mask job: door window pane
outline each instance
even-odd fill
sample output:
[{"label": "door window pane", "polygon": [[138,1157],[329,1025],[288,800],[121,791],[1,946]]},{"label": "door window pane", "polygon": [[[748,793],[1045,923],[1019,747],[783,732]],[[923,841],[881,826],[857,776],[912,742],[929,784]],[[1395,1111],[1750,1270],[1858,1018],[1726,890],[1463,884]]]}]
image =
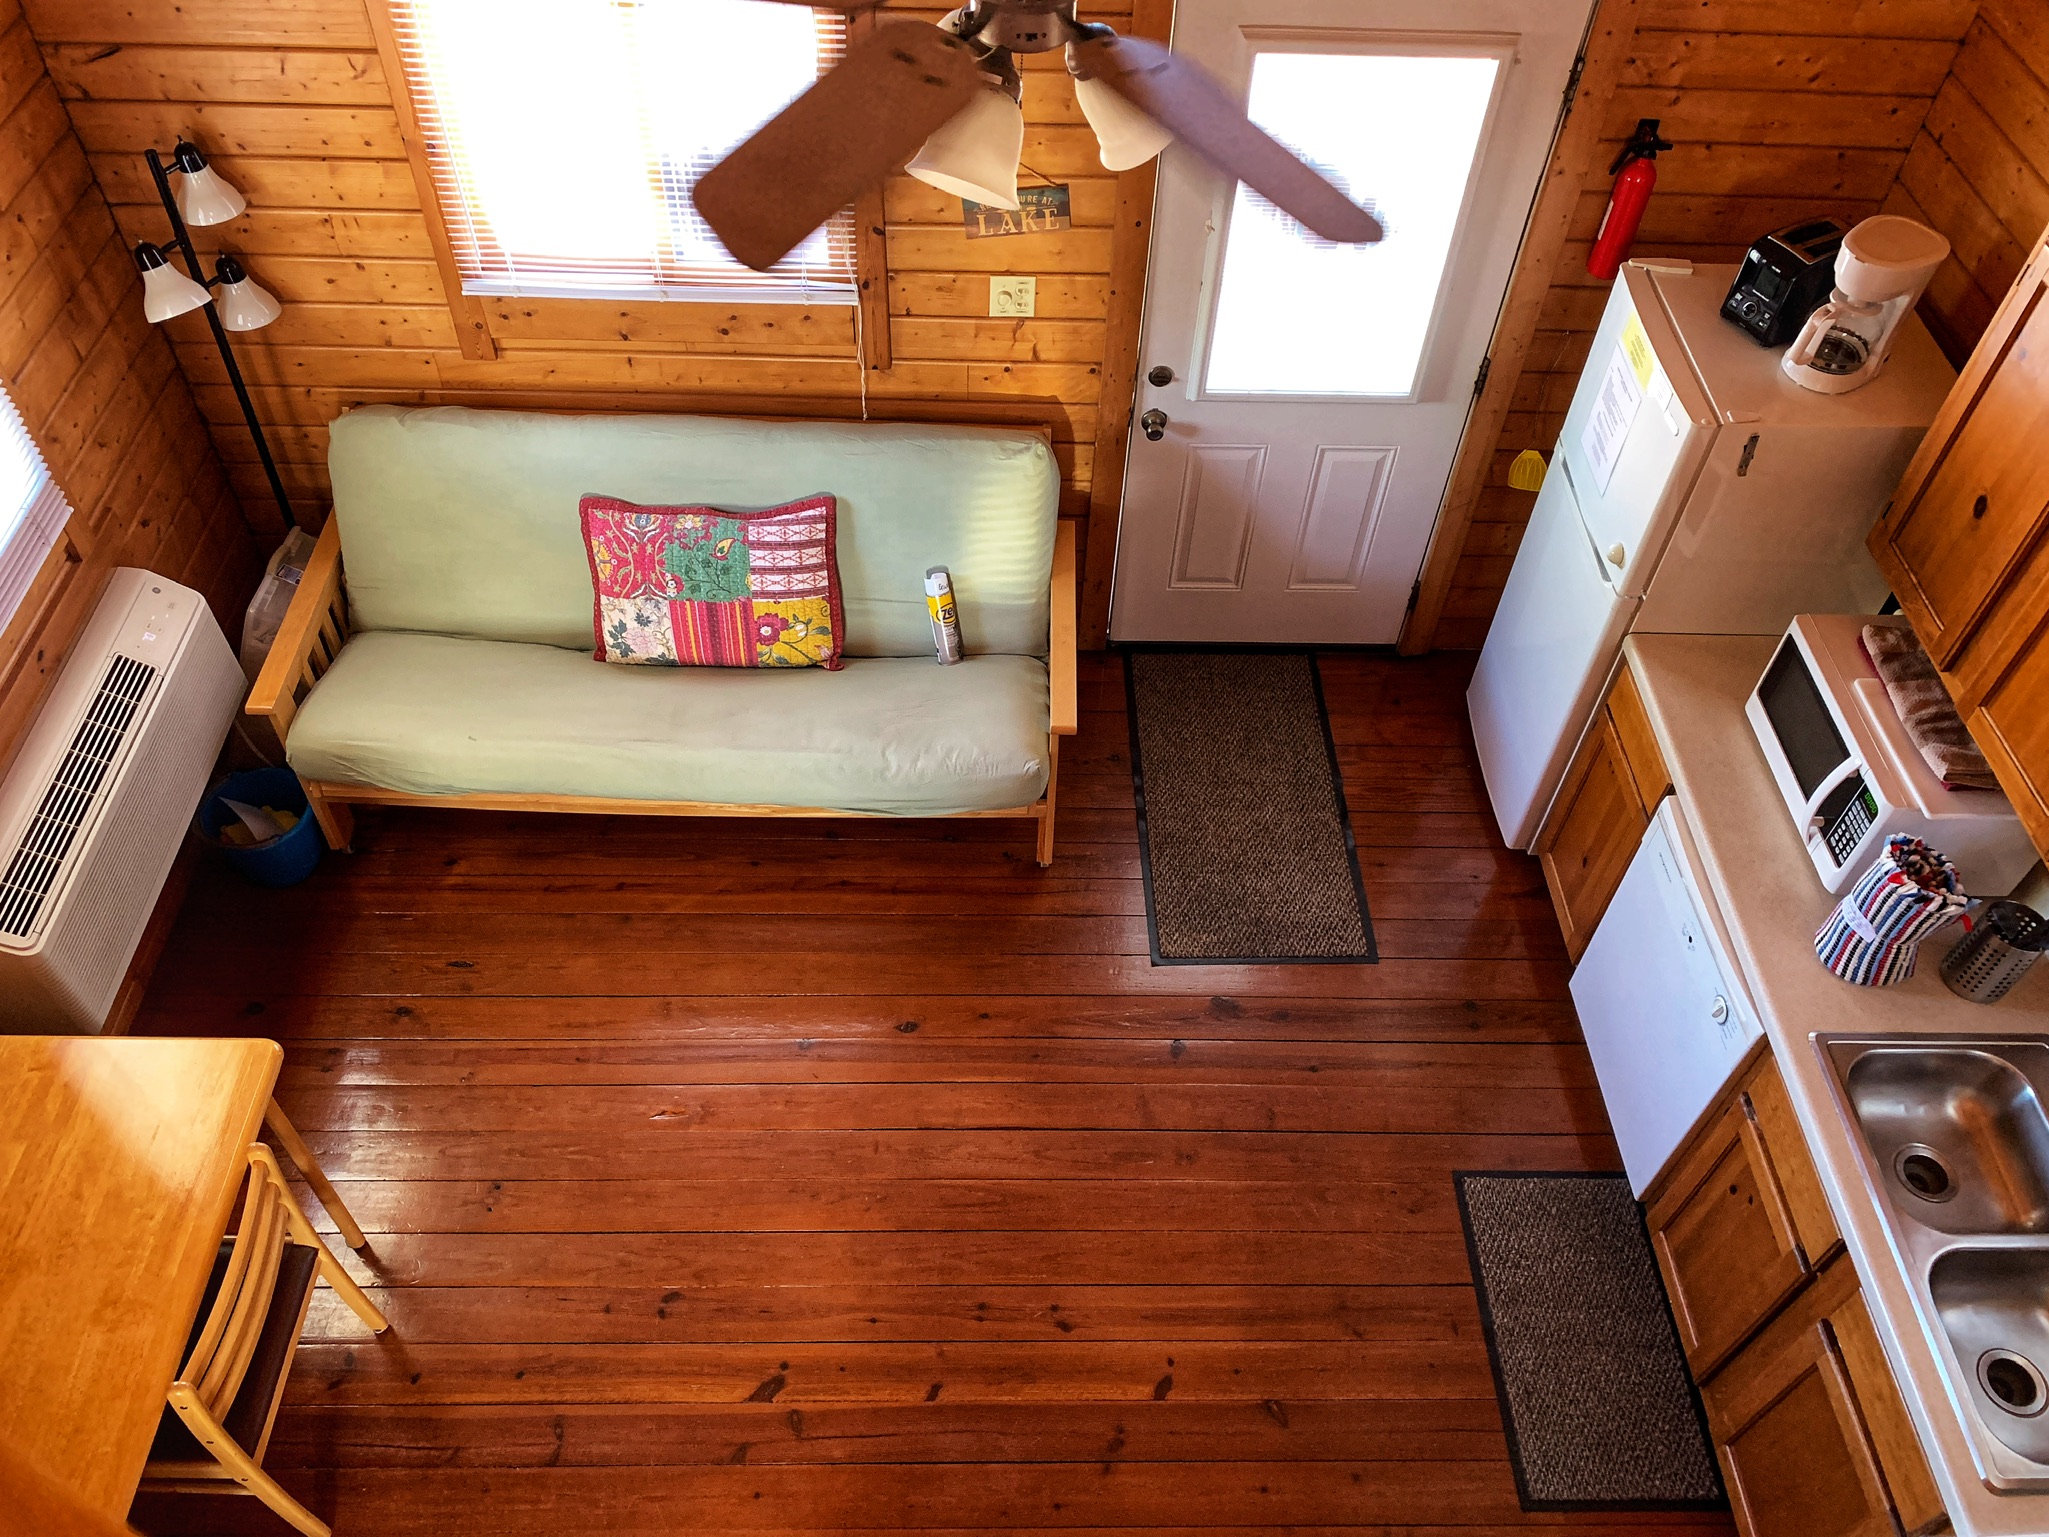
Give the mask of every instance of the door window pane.
[{"label": "door window pane", "polygon": [[1214,311],[1205,384],[1208,393],[1403,396],[1413,391],[1453,237],[1500,67],[1494,57],[1260,52],[1254,58],[1248,108],[1251,118],[1376,211],[1388,233],[1374,246],[1339,246],[1320,241],[1241,184],[1236,189]]}]

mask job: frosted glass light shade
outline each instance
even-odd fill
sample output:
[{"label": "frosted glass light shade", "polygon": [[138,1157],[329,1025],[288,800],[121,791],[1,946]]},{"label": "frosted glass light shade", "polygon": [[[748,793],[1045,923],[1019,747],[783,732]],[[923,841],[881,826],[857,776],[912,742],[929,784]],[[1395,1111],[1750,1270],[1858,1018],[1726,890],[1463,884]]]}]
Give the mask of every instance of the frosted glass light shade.
[{"label": "frosted glass light shade", "polygon": [[231,331],[252,331],[267,325],[279,317],[282,307],[277,299],[253,280],[232,256],[223,256],[217,266],[219,315],[224,328]]},{"label": "frosted glass light shade", "polygon": [[202,164],[197,170],[178,170],[174,194],[180,213],[189,225],[206,226],[225,223],[239,216],[246,209],[246,201],[242,194],[210,167]]},{"label": "frosted glass light shade", "polygon": [[1110,171],[1132,169],[1156,157],[1174,140],[1171,133],[1099,79],[1079,77],[1074,83],[1079,106],[1098,139],[1102,164]]},{"label": "frosted glass light shade", "polygon": [[211,296],[206,288],[168,263],[161,250],[153,245],[144,242],[135,248],[135,259],[143,280],[145,316],[152,323],[158,323],[198,308],[210,302]]},{"label": "frosted glass light shade", "polygon": [[1025,125],[1020,106],[1009,95],[994,89],[983,91],[928,139],[906,168],[911,175],[939,189],[990,207],[1014,211],[1020,207],[1016,183]]}]

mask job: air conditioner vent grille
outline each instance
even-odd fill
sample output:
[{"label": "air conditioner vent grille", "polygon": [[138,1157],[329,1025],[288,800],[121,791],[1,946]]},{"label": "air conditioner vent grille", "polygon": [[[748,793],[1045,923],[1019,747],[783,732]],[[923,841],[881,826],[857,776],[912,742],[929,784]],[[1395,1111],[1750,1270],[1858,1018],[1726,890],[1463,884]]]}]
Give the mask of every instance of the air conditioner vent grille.
[{"label": "air conditioner vent grille", "polygon": [[29,937],[114,764],[158,669],[119,653],[111,658],[97,691],[46,788],[0,880],[0,933],[20,938]]}]

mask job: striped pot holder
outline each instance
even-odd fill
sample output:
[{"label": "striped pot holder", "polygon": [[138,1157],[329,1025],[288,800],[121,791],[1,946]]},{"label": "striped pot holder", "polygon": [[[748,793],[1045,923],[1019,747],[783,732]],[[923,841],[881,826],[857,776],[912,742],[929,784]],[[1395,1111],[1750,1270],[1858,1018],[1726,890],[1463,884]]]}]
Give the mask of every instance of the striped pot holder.
[{"label": "striped pot holder", "polygon": [[1888,987],[1913,975],[1920,941],[1962,914],[1969,900],[1960,890],[1956,869],[1944,856],[1910,835],[1895,835],[1888,840],[1885,851],[1842,900],[1815,936],[1815,950],[1822,963],[1839,978],[1859,985]]}]

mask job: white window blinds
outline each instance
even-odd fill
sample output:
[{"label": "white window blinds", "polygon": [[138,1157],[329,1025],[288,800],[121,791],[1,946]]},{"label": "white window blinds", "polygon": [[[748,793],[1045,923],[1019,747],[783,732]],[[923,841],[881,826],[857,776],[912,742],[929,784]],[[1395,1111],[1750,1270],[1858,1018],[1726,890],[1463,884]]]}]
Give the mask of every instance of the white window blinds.
[{"label": "white window blinds", "polygon": [[12,398],[0,390],[0,626],[11,620],[67,522],[71,509],[50,474]]},{"label": "white window blinds", "polygon": [[771,273],[756,273],[730,258],[689,200],[696,179],[806,88],[845,52],[845,16],[759,0],[392,0],[394,30],[466,293],[580,297],[648,296],[700,300],[856,300],[851,211],[817,231]]}]

